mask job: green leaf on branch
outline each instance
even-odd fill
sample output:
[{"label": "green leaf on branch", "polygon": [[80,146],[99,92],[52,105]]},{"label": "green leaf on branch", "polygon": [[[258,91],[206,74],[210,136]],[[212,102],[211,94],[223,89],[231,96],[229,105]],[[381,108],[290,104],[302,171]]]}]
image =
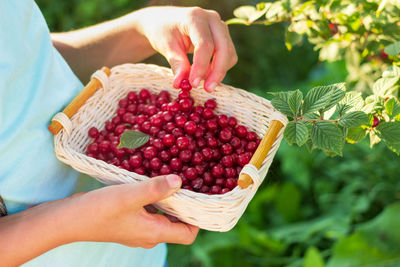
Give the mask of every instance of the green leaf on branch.
[{"label": "green leaf on branch", "polygon": [[345,84],[343,83],[336,83],[338,84],[333,84],[329,86],[332,87],[332,96],[329,102],[325,107],[323,111],[326,111],[330,109],[336,105],[338,103],[345,97],[346,92]]},{"label": "green leaf on branch", "polygon": [[342,155],[343,143],[343,138],[344,140],[343,134],[339,127],[333,123],[329,122],[322,121],[314,124],[312,128],[311,135],[312,141],[315,147],[325,150],[329,152],[333,152],[339,155]]},{"label": "green leaf on branch", "polygon": [[313,246],[308,248],[305,254],[303,265],[303,267],[324,267],[324,261],[322,256],[318,249],[319,248],[317,248]]},{"label": "green leaf on branch", "polygon": [[373,86],[373,91],[375,96],[379,96],[383,97],[388,95],[392,90],[394,86],[398,81],[400,77],[391,77],[389,78],[381,78],[376,81]]},{"label": "green leaf on branch", "polygon": [[273,93],[274,97],[275,96],[271,101],[271,103],[274,107],[276,109],[284,114],[288,116],[294,117],[294,114],[289,104],[289,100],[293,92],[296,92],[294,91],[290,91],[286,92],[283,92]]},{"label": "green leaf on branch", "polygon": [[386,54],[390,55],[395,56],[400,54],[400,41],[398,41],[396,42],[391,44],[386,47],[385,48],[384,50]]},{"label": "green leaf on branch", "polygon": [[387,147],[399,156],[400,156],[400,143],[392,143],[386,142]]},{"label": "green leaf on branch", "polygon": [[297,91],[292,91],[292,92],[289,98],[288,103],[291,110],[296,117],[298,114],[302,104],[303,96],[302,92],[299,90],[295,90]]},{"label": "green leaf on branch", "polygon": [[139,147],[145,144],[149,141],[150,137],[150,136],[146,134],[139,131],[131,130],[127,130],[121,135],[120,142],[117,148],[123,148],[134,149]]},{"label": "green leaf on branch", "polygon": [[379,137],[389,143],[396,144],[396,143],[400,143],[400,122],[394,121],[396,122],[388,122],[382,121],[376,128]]},{"label": "green leaf on branch", "polygon": [[376,144],[378,144],[381,140],[381,138],[377,135],[376,131],[371,131],[369,132],[370,140],[370,148],[371,148]]},{"label": "green leaf on branch", "polygon": [[389,67],[383,72],[382,77],[400,77],[400,67],[399,67],[395,65]]},{"label": "green leaf on branch", "polygon": [[368,123],[369,118],[368,117],[364,112],[360,111],[354,111],[344,114],[339,120],[339,125],[343,126],[344,127],[352,128],[360,126],[365,124]]},{"label": "green leaf on branch", "polygon": [[367,133],[366,130],[361,127],[357,127],[353,128],[349,128],[347,133],[346,140],[347,142],[352,144],[357,143],[364,139],[365,138]]},{"label": "green leaf on branch", "polygon": [[286,141],[287,142],[291,145],[294,144],[298,144],[296,145],[301,146],[305,144],[309,136],[309,131],[304,121],[300,121],[296,122],[293,121],[289,122],[285,129],[284,133],[284,137]]},{"label": "green leaf on branch", "polygon": [[339,103],[336,108],[336,112],[340,115],[342,115],[348,111],[361,110],[364,105],[364,101],[362,97],[361,92],[351,91],[352,92],[347,92],[344,97]]},{"label": "green leaf on branch", "polygon": [[394,118],[395,117],[399,114],[400,114],[400,103],[397,99],[393,98],[392,98],[387,101],[386,101],[385,105],[385,109],[387,113],[387,114],[390,118]]},{"label": "green leaf on branch", "polygon": [[262,10],[258,10],[253,6],[242,6],[234,10],[234,12],[233,12],[236,17],[240,19],[244,19],[251,23],[255,21],[261,17],[265,14],[266,10],[265,8]]},{"label": "green leaf on branch", "polygon": [[325,111],[331,108],[337,104],[345,96],[344,87],[344,83],[334,84],[326,86],[320,86],[312,88],[307,94],[304,100],[303,113],[306,114],[319,110]]}]

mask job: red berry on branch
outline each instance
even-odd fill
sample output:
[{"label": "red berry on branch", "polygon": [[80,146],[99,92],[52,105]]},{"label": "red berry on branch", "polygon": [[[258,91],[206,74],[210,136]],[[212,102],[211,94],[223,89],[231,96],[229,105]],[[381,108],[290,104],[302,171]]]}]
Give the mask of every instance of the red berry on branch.
[{"label": "red berry on branch", "polygon": [[374,115],[373,122],[372,128],[373,126],[373,128],[378,126],[380,122],[380,120],[375,116]]}]

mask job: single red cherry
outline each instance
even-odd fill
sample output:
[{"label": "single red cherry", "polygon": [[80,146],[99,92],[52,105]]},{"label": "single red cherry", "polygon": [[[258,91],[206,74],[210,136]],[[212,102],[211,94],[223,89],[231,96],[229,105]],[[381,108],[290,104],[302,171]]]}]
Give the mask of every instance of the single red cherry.
[{"label": "single red cherry", "polygon": [[209,161],[211,160],[213,156],[212,149],[208,147],[206,147],[202,149],[201,152],[205,160]]},{"label": "single red cherry", "polygon": [[237,182],[236,179],[232,178],[229,178],[225,180],[225,185],[224,183],[225,187],[226,187],[232,190],[234,188],[237,186]]},{"label": "single red cherry", "polygon": [[219,164],[215,165],[212,169],[212,175],[216,178],[222,177],[224,174],[224,169],[222,165]]},{"label": "single red cherry", "polygon": [[130,157],[129,162],[129,163],[132,168],[136,168],[141,166],[142,164],[142,159],[141,157],[137,155],[134,155]]},{"label": "single red cherry", "polygon": [[210,189],[210,193],[213,194],[220,194],[221,192],[221,187],[217,185],[213,185]]},{"label": "single red cherry", "polygon": [[156,171],[160,169],[162,165],[162,163],[161,159],[160,159],[156,157],[154,158],[152,158],[149,163],[150,163],[150,167],[151,169]]},{"label": "single red cherry", "polygon": [[136,93],[132,91],[130,92],[129,92],[127,96],[128,100],[132,103],[136,103],[136,102],[138,99],[138,97]]},{"label": "single red cherry", "polygon": [[183,150],[187,149],[189,145],[189,141],[187,137],[182,137],[182,136],[178,138],[177,138],[176,142],[176,146],[181,150]]},{"label": "single red cherry", "polygon": [[190,98],[185,98],[187,99],[183,99],[179,100],[179,104],[180,110],[186,112],[191,110],[193,105],[193,103]]},{"label": "single red cherry", "polygon": [[97,128],[95,127],[91,127],[88,132],[88,134],[90,138],[94,138],[94,139],[98,137],[99,136],[99,132]]},{"label": "single red cherry", "polygon": [[183,150],[182,151],[181,150],[179,154],[179,158],[182,162],[186,162],[184,163],[191,161],[192,156],[192,152],[189,150]]},{"label": "single red cherry", "polygon": [[195,133],[197,129],[197,126],[195,122],[193,121],[187,121],[184,125],[184,130],[187,134],[191,134],[190,135]]},{"label": "single red cherry", "polygon": [[214,179],[211,173],[209,172],[205,172],[203,175],[203,180],[206,185],[211,185],[214,181]]},{"label": "single red cherry", "polygon": [[215,100],[213,99],[208,99],[204,104],[205,108],[209,108],[213,110],[217,107],[217,104]]},{"label": "single red cherry", "polygon": [[97,143],[92,143],[88,145],[87,149],[88,153],[90,153],[94,155],[97,155],[99,152],[99,148]]},{"label": "single red cherry", "polygon": [[143,154],[144,158],[148,159],[152,159],[152,158],[156,157],[157,153],[157,149],[156,148],[152,146],[149,146],[144,149]]},{"label": "single red cherry", "polygon": [[188,91],[181,91],[178,96],[178,99],[186,99],[190,97],[190,92]]},{"label": "single red cherry", "polygon": [[139,94],[139,98],[142,100],[148,100],[151,96],[150,92],[146,89],[141,89],[143,90],[140,90]]},{"label": "single red cherry", "polygon": [[128,99],[124,98],[125,99],[121,99],[119,102],[119,107],[124,108],[126,108],[127,107],[129,103]]},{"label": "single red cherry", "polygon": [[192,167],[190,167],[186,169],[184,174],[187,179],[192,180],[196,179],[198,175],[196,168]]},{"label": "single red cherry", "polygon": [[229,117],[228,124],[230,127],[234,128],[237,124],[237,119],[233,117]]},{"label": "single red cherry", "polygon": [[193,88],[192,87],[188,79],[183,79],[180,84],[180,88],[184,91],[189,91]]},{"label": "single red cherry", "polygon": [[181,170],[182,166],[182,163],[179,158],[172,158],[169,164],[172,170],[177,171]]},{"label": "single red cherry", "polygon": [[181,115],[179,115],[175,117],[175,122],[178,127],[183,128],[184,126],[187,121],[186,117]]},{"label": "single red cherry", "polygon": [[214,115],[214,114],[213,110],[209,108],[205,108],[202,113],[203,118],[207,119],[211,119]]}]

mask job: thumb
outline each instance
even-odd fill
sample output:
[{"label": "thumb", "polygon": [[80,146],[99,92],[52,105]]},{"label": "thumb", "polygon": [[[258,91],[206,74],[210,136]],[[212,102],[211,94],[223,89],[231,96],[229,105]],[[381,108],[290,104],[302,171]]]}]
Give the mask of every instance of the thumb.
[{"label": "thumb", "polygon": [[169,63],[174,74],[174,80],[173,87],[179,89],[180,87],[181,81],[184,79],[188,79],[190,73],[191,67],[189,60],[186,53],[182,50],[174,49],[176,50],[170,50],[167,56],[166,57]]},{"label": "thumb", "polygon": [[168,174],[170,175],[154,177],[148,180],[137,185],[134,193],[136,197],[136,203],[141,206],[145,206],[159,201],[164,199],[168,197],[180,189],[182,182],[181,178],[177,175],[173,174]]}]

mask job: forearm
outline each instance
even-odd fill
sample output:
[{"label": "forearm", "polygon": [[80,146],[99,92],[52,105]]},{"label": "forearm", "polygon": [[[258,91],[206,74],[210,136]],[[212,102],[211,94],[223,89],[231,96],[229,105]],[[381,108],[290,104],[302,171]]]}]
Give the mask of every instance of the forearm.
[{"label": "forearm", "polygon": [[10,215],[0,218],[0,244],[1,266],[16,266],[36,257],[53,248],[73,241],[73,234],[70,215],[71,215],[70,208],[63,204],[65,200],[61,200],[43,204],[26,210],[22,212]]},{"label": "forearm", "polygon": [[63,33],[54,33],[51,35],[54,45],[66,60],[72,69],[82,82],[86,83],[93,72],[103,66],[111,67],[122,63],[135,62],[142,60],[154,54],[155,52],[146,37],[142,34],[138,28],[140,12],[134,12],[123,17],[86,28],[74,31]]}]

